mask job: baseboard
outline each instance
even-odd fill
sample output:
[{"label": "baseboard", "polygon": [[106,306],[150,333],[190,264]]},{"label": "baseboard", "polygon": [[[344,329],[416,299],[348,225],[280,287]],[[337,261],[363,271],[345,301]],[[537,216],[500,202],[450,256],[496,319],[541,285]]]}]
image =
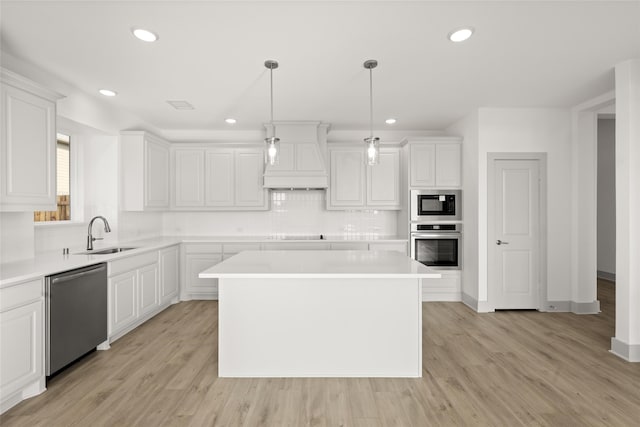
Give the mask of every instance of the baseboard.
[{"label": "baseboard", "polygon": [[616,275],[615,273],[611,273],[599,270],[597,270],[597,278],[602,279],[613,282],[617,281],[616,280]]},{"label": "baseboard", "polygon": [[0,414],[4,413],[16,405],[25,400],[38,395],[46,391],[46,381],[43,373],[43,376],[27,386],[22,388],[7,396],[2,396],[2,399],[0,403]]},{"label": "baseboard", "polygon": [[181,295],[180,298],[181,301],[200,300],[218,300],[218,294],[217,292],[213,293],[207,292],[209,293],[190,293]]},{"label": "baseboard", "polygon": [[495,309],[486,301],[478,301],[474,298],[463,292],[461,296],[461,299],[463,303],[475,311],[479,313],[486,313],[495,312]]},{"label": "baseboard", "polygon": [[612,336],[611,341],[611,348],[610,352],[619,357],[629,362],[640,362],[640,344],[628,344]]},{"label": "baseboard", "polygon": [[422,297],[422,302],[460,302],[462,299],[460,292],[423,292]]},{"label": "baseboard", "polygon": [[547,312],[572,312],[572,301],[565,300],[563,301],[547,301],[546,304],[538,311]]},{"label": "baseboard", "polygon": [[571,301],[571,312],[578,314],[596,314],[600,313],[600,300],[596,300],[591,302],[577,302]]}]

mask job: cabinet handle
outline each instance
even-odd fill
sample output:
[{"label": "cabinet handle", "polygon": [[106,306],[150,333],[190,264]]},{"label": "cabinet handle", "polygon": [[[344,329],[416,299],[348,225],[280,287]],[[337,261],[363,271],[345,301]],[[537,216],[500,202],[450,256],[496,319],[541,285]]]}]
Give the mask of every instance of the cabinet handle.
[{"label": "cabinet handle", "polygon": [[496,244],[499,245],[506,245],[510,243],[508,242],[506,242],[498,239],[497,241],[496,239]]}]

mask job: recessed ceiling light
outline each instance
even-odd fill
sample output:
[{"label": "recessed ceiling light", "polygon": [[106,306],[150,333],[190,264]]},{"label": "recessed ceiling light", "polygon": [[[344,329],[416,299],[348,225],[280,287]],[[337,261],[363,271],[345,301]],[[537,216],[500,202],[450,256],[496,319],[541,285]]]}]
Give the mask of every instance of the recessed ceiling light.
[{"label": "recessed ceiling light", "polygon": [[390,125],[395,124],[397,120],[393,118],[388,118],[390,119],[386,119],[385,122]]},{"label": "recessed ceiling light", "polygon": [[143,29],[139,28],[136,28],[132,30],[134,36],[143,41],[148,42],[154,42],[158,40],[158,36],[154,33],[148,30]]},{"label": "recessed ceiling light", "polygon": [[470,38],[474,31],[474,29],[470,27],[466,27],[464,28],[460,28],[453,31],[449,33],[448,37],[450,41],[455,42],[461,42],[466,40]]},{"label": "recessed ceiling light", "polygon": [[117,95],[117,93],[111,90],[107,89],[100,89],[99,92],[101,94],[108,97],[113,97]]},{"label": "recessed ceiling light", "polygon": [[237,122],[237,120],[233,118],[229,118],[225,119],[225,121],[227,124],[236,124]]}]

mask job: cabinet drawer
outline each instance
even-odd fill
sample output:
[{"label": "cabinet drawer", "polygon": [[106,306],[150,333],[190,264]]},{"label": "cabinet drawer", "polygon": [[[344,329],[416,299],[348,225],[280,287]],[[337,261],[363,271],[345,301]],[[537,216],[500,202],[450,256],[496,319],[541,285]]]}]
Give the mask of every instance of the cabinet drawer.
[{"label": "cabinet drawer", "polygon": [[1,289],[0,290],[0,312],[4,311],[11,308],[20,306],[39,299],[43,297],[43,279],[37,279],[30,281],[21,283]]},{"label": "cabinet drawer", "polygon": [[222,244],[204,243],[200,244],[196,243],[191,243],[189,244],[184,244],[184,253],[188,254],[195,253],[222,253],[223,249]]},{"label": "cabinet drawer", "polygon": [[151,251],[151,252],[129,257],[119,260],[109,262],[108,266],[109,270],[108,276],[111,277],[146,265],[158,262],[158,251]]}]

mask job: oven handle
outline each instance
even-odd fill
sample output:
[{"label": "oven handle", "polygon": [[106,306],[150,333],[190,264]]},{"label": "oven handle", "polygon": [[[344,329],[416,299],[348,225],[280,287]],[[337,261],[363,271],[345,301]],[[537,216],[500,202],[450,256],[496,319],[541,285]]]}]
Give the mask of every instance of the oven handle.
[{"label": "oven handle", "polygon": [[411,238],[461,238],[461,233],[459,232],[451,232],[449,233],[413,233],[411,234]]}]

